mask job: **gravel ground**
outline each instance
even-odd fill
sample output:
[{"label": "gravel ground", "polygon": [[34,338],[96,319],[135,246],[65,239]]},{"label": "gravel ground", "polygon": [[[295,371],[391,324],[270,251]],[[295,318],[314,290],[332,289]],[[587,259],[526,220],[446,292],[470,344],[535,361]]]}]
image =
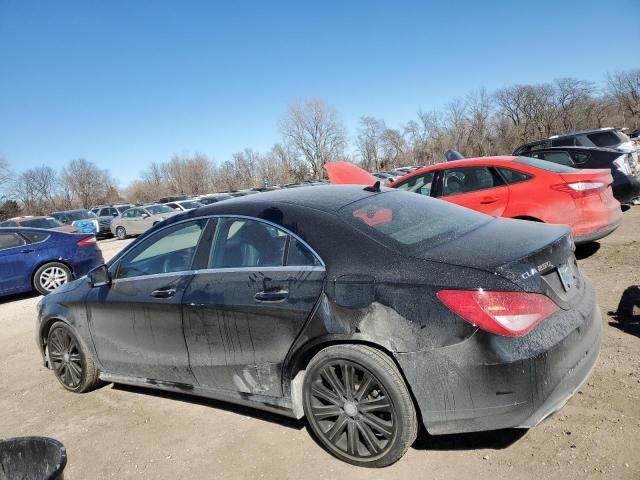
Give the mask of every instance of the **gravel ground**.
[{"label": "gravel ground", "polygon": [[[598,290],[604,325],[603,351],[592,377],[560,412],[529,432],[514,430],[440,437],[421,436],[400,462],[384,470],[369,470],[340,463],[316,445],[303,423],[219,402],[111,385],[84,395],[68,393],[59,386],[52,373],[41,366],[33,335],[38,296],[30,295],[0,299],[0,437],[47,435],[61,440],[67,447],[69,461],[65,476],[68,480],[122,478],[152,479],[199,478],[261,478],[354,479],[429,478],[516,479],[535,478],[574,479],[595,478],[640,479],[640,313],[634,305],[640,306],[640,239],[640,206],[625,212],[623,225],[617,232],[591,247],[578,249],[579,263]],[[127,243],[114,240],[99,242],[107,259]],[[625,301],[618,307],[624,293]]]}]

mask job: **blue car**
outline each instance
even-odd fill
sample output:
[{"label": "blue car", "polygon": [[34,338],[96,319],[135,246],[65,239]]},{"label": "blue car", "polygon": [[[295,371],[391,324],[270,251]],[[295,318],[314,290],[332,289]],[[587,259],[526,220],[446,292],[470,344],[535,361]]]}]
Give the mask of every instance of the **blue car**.
[{"label": "blue car", "polygon": [[78,229],[82,233],[99,235],[100,231],[100,227],[99,222],[95,214],[89,210],[79,209],[74,210],[62,211],[50,213],[50,216],[60,221],[65,225],[70,225]]},{"label": "blue car", "polygon": [[0,296],[25,292],[35,290],[44,295],[74,279],[85,275],[88,271],[104,262],[101,250],[97,246],[95,236],[78,233],[67,233],[49,230],[30,228],[1,228],[0,233]]}]

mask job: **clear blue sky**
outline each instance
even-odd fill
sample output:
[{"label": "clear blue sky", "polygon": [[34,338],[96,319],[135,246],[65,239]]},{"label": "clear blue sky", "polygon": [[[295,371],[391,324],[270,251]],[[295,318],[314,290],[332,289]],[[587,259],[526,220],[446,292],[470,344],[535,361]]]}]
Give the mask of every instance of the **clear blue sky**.
[{"label": "clear blue sky", "polygon": [[264,152],[279,139],[278,121],[290,103],[314,96],[323,97],[339,111],[353,137],[361,114],[384,118],[390,126],[398,126],[412,118],[419,109],[435,109],[482,86],[490,90],[518,83],[535,83],[570,76],[602,83],[606,72],[640,67],[640,0],[548,0],[526,1],[461,0],[268,2],[230,1],[61,1],[0,0],[0,151],[16,170],[44,164],[59,167],[80,155],[112,171],[123,187],[151,161],[165,161],[173,154],[204,152],[220,163],[247,146]]}]

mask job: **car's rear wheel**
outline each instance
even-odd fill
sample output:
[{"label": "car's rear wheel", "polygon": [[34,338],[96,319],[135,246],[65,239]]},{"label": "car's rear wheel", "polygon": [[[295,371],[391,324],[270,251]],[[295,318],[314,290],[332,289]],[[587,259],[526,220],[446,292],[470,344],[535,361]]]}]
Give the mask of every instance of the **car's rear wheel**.
[{"label": "car's rear wheel", "polygon": [[119,240],[125,240],[127,236],[127,234],[125,228],[121,226],[120,226],[116,228],[116,235]]},{"label": "car's rear wheel", "polygon": [[404,380],[392,360],[381,351],[362,345],[335,345],[323,349],[311,361],[306,370],[303,393],[304,409],[309,425],[320,442],[328,451],[341,460],[355,465],[369,467],[384,467],[400,459],[416,438],[418,425],[414,405]]},{"label": "car's rear wheel", "polygon": [[71,270],[64,264],[57,262],[52,262],[41,266],[35,273],[33,279],[33,285],[36,290],[43,295],[47,295],[57,288],[69,282],[72,278]]},{"label": "car's rear wheel", "polygon": [[81,393],[91,390],[100,384],[99,375],[91,354],[69,325],[63,322],[56,322],[49,331],[47,342],[47,349],[50,366],[58,380],[66,390]]}]

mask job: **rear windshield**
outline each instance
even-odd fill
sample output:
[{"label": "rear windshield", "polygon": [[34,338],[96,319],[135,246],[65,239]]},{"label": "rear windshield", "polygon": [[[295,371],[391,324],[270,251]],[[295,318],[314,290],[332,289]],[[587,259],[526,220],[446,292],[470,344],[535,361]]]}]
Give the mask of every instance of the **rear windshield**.
[{"label": "rear windshield", "polygon": [[600,147],[607,147],[616,146],[625,141],[624,139],[619,137],[614,131],[606,131],[604,132],[593,133],[586,136],[597,146]]},{"label": "rear windshield", "polygon": [[63,226],[61,222],[53,218],[38,218],[36,219],[24,220],[20,222],[20,226],[25,227],[35,228],[50,229],[57,228]]},{"label": "rear windshield", "polygon": [[514,162],[527,165],[544,170],[556,173],[575,173],[579,171],[574,168],[559,164],[539,159],[528,157],[523,157],[521,156],[514,160]]},{"label": "rear windshield", "polygon": [[489,222],[491,217],[459,206],[431,198],[407,192],[397,191],[383,193],[360,200],[343,207],[339,212],[342,219],[362,232],[388,247],[408,256],[423,257],[427,249],[465,234]]}]

